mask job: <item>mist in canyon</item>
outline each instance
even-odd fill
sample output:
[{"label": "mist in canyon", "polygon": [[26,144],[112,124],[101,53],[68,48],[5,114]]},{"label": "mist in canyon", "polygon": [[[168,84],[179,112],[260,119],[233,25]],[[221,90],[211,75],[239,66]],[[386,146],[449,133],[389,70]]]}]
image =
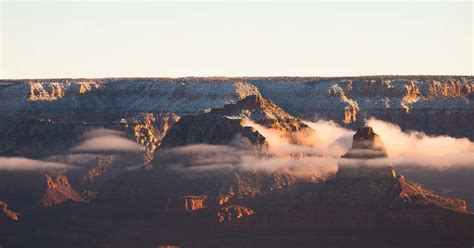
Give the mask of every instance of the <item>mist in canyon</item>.
[{"label": "mist in canyon", "polygon": [[[288,174],[311,181],[323,180],[335,173],[342,156],[351,146],[353,131],[342,127],[331,121],[322,120],[314,122],[304,121],[314,132],[304,130],[291,133],[286,135],[278,130],[264,127],[250,120],[246,120],[244,125],[252,127],[264,136],[269,145],[265,155],[254,150],[246,138],[237,137],[228,145],[219,145],[197,144],[164,150],[166,159],[160,161],[171,168],[196,176],[208,175],[210,171],[224,172],[230,170],[259,171]],[[389,159],[378,159],[363,162],[367,165],[374,166],[390,163],[396,166],[429,169],[472,168],[474,164],[473,158],[474,150],[474,144],[465,138],[455,138],[447,136],[430,136],[420,132],[409,131],[404,133],[399,126],[387,122],[375,119],[367,119],[366,124],[372,127],[381,138],[389,155]],[[361,163],[353,159],[343,159],[345,163]]]}]

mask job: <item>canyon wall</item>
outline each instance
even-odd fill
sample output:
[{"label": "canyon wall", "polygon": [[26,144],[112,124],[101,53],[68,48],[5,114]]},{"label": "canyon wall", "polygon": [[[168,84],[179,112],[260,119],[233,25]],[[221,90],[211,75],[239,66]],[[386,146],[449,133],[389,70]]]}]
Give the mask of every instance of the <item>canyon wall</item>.
[{"label": "canyon wall", "polygon": [[156,113],[171,112],[181,114],[194,114],[209,109],[222,106],[227,103],[231,103],[258,92],[255,86],[242,82],[225,80],[209,80],[141,79],[123,79],[114,80],[110,79],[94,80],[36,80],[0,81],[0,117],[5,118],[38,116],[67,122],[72,121],[104,122],[115,121],[126,115],[145,112],[152,112]]},{"label": "canyon wall", "polygon": [[259,94],[271,100],[293,115],[312,120],[318,118],[333,120],[345,126],[354,127],[361,123],[367,118],[373,117],[399,124],[403,129],[423,131],[429,134],[443,134],[474,139],[474,130],[469,126],[474,117],[473,97],[474,85],[474,76],[375,76],[373,77],[331,78],[181,78],[174,79],[157,78],[78,80],[63,79],[53,80],[0,80],[0,117],[4,120],[21,117],[41,117],[64,121],[106,122],[115,121],[126,115],[147,112],[158,113],[171,112],[181,115],[201,113],[239,100],[249,95]]},{"label": "canyon wall", "polygon": [[310,120],[320,118],[333,120],[342,125],[352,126],[356,123],[362,122],[367,118],[373,117],[395,123],[405,130],[416,130],[438,135],[445,134],[453,136],[474,138],[474,131],[469,124],[474,118],[474,108],[473,101],[474,81],[472,77],[386,77],[319,79],[309,79],[298,81],[283,78],[278,80],[262,79],[253,79],[247,81],[257,86],[263,96],[269,98],[290,113]]}]

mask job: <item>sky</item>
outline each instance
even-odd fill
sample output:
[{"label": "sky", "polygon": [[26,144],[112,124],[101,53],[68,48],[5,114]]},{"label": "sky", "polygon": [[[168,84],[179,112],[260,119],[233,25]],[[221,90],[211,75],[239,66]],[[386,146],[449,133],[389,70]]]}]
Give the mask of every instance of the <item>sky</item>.
[{"label": "sky", "polygon": [[440,75],[473,75],[474,40],[473,21],[474,4],[470,1],[462,2],[397,2],[391,1],[377,2],[267,1],[221,1],[210,2],[190,1],[158,1],[136,2],[90,1],[86,2],[58,1],[49,2],[35,1],[1,1],[0,6],[0,58],[0,79],[38,78],[157,77],[208,76],[332,76],[433,74]]}]

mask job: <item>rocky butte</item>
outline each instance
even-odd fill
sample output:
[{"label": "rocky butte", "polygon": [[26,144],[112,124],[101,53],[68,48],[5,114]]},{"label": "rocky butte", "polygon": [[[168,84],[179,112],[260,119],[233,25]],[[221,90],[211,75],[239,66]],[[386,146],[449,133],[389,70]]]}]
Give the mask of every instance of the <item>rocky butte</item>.
[{"label": "rocky butte", "polygon": [[[224,230],[230,229],[235,231],[252,233],[256,231],[266,234],[274,232],[290,236],[299,233],[305,233],[313,237],[304,237],[302,242],[321,242],[333,245],[334,239],[339,239],[331,235],[342,230],[351,230],[360,234],[352,236],[351,241],[357,244],[362,241],[365,246],[385,246],[388,242],[395,246],[464,247],[472,241],[474,218],[467,210],[466,201],[442,197],[407,179],[395,173],[393,166],[388,161],[387,154],[379,136],[370,127],[358,128],[353,138],[353,144],[350,150],[342,157],[344,162],[340,164],[339,170],[334,178],[322,183],[311,185],[296,195],[288,194],[283,198],[265,199],[266,203],[257,208],[253,208],[256,214],[253,218],[247,219],[239,225],[223,226]],[[411,241],[398,240],[395,236],[406,237],[411,236]],[[430,236],[431,241],[422,241],[426,235]],[[357,160],[357,163],[350,163],[346,160]],[[458,236],[457,241],[453,241],[452,236]],[[366,232],[371,234],[361,234]]]},{"label": "rocky butte", "polygon": [[342,156],[339,165],[339,169],[334,179],[328,180],[325,184],[327,185],[318,197],[327,204],[338,206],[350,206],[355,208],[374,209],[380,208],[395,209],[422,209],[441,212],[446,211],[463,213],[467,213],[467,205],[465,201],[456,199],[451,199],[439,196],[427,190],[421,186],[406,179],[401,175],[397,175],[389,160],[387,153],[380,137],[369,127],[358,128],[356,133],[353,137],[353,142],[352,146],[347,153]]},{"label": "rocky butte", "polygon": [[249,139],[252,144],[261,145],[265,145],[265,138],[257,131],[245,124],[245,120],[249,119],[268,128],[274,129],[291,136],[293,132],[301,132],[310,128],[299,119],[292,116],[270,101],[257,94],[248,96],[234,104],[227,104],[222,108],[216,108],[207,113],[183,116],[171,129],[163,140],[162,148],[166,148],[191,144],[197,144],[201,143],[212,144],[228,144],[238,134]]},{"label": "rocky butte", "polygon": [[364,127],[362,128],[358,128],[356,133],[353,137],[352,146],[346,154],[344,154],[339,162],[339,168],[336,177],[341,178],[395,178],[396,174],[394,169],[390,162],[385,148],[379,136],[375,133],[371,127]]}]

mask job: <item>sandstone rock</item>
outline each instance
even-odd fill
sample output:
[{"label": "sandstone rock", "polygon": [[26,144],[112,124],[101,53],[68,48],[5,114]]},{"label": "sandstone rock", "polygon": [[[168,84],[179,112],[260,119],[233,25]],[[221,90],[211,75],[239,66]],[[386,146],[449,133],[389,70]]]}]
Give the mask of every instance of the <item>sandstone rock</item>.
[{"label": "sandstone rock", "polygon": [[[227,103],[233,103],[250,95],[262,94],[265,98],[270,99],[293,115],[308,119],[318,118],[330,119],[345,126],[354,127],[363,122],[365,118],[374,117],[396,123],[404,129],[421,131],[431,134],[446,134],[452,136],[474,138],[474,132],[468,123],[474,116],[472,97],[474,86],[473,78],[468,76],[374,76],[374,77],[318,78],[182,78],[175,79],[157,78],[140,79],[134,78],[127,79],[71,80],[67,79],[26,81],[22,80],[0,80],[0,119],[40,115],[45,118],[66,121],[90,121],[110,122],[131,114],[147,112],[159,113],[172,112],[182,115],[197,114],[209,109],[218,108]],[[32,96],[35,101],[28,100]]]},{"label": "sandstone rock", "polygon": [[467,212],[467,206],[465,201],[461,200],[445,198],[437,195],[427,190],[418,184],[408,181],[402,176],[397,176],[393,167],[388,159],[386,150],[379,136],[369,127],[357,128],[357,132],[353,137],[353,142],[352,146],[346,154],[342,156],[336,178],[325,183],[317,197],[322,205],[327,206],[352,207],[365,209],[370,208],[401,209],[413,208],[417,209],[444,210],[449,210],[455,212]]},{"label": "sandstone rock", "polygon": [[346,154],[344,154],[339,162],[339,168],[336,177],[339,178],[393,178],[396,176],[395,170],[388,159],[386,150],[379,136],[375,134],[372,128],[368,127],[364,127],[362,128],[358,128],[356,133],[353,137],[353,141],[352,146]]},{"label": "sandstone rock", "polygon": [[219,222],[232,222],[240,220],[240,219],[249,217],[254,215],[255,213],[253,210],[247,207],[242,206],[238,205],[230,205],[228,206],[220,208],[222,209],[218,212],[217,216]]},{"label": "sandstone rock", "polygon": [[116,158],[114,155],[103,155],[99,157],[97,162],[97,166],[96,166],[92,168],[87,171],[86,175],[84,175],[82,179],[84,183],[94,182],[95,178],[100,176],[104,173],[108,171],[112,168],[113,163]]},{"label": "sandstone rock", "polygon": [[41,205],[44,207],[48,207],[60,204],[66,201],[87,202],[85,201],[89,200],[82,196],[75,190],[74,190],[70,184],[67,176],[63,174],[59,173],[60,174],[45,174],[46,179],[47,187],[45,192],[41,200]]},{"label": "sandstone rock", "polygon": [[138,143],[142,145],[145,152],[144,162],[146,166],[153,160],[155,151],[161,144],[162,140],[166,135],[171,127],[178,121],[180,117],[173,113],[165,113],[159,114],[147,113],[143,113],[135,117],[129,118],[121,118],[120,123],[125,130],[132,134],[136,141]]},{"label": "sandstone rock", "polygon": [[207,195],[199,196],[191,196],[187,195],[189,196],[184,196],[180,198],[184,200],[184,205],[185,211],[191,212],[194,211],[205,208],[205,202],[207,199]]},{"label": "sandstone rock", "polygon": [[0,208],[5,215],[12,220],[17,221],[21,215],[18,213],[11,210],[6,203],[0,200]]},{"label": "sandstone rock", "polygon": [[172,128],[163,140],[162,148],[167,148],[189,144],[197,144],[201,143],[212,144],[228,144],[238,135],[248,138],[251,143],[262,146],[266,145],[265,138],[257,131],[249,127],[245,126],[246,119],[249,119],[268,128],[272,128],[288,134],[310,128],[300,120],[290,115],[273,103],[265,99],[259,95],[251,95],[234,104],[228,104],[219,109],[214,109],[207,113],[191,116],[183,116]]},{"label": "sandstone rock", "polygon": [[0,141],[0,156],[14,156],[37,157],[42,157],[63,152],[65,150],[80,142],[84,134],[92,127],[76,123],[56,123],[50,119],[34,118],[11,120],[7,123],[0,126],[0,135],[2,138]]},{"label": "sandstone rock", "polygon": [[467,206],[465,201],[457,199],[453,199],[439,196],[418,184],[409,181],[402,176],[398,176],[394,178],[338,178],[325,182],[317,195],[314,196],[320,206],[330,207],[332,206],[337,207],[369,210],[372,209],[384,209],[387,211],[409,209],[423,211],[436,211],[441,212],[446,211],[467,213]]},{"label": "sandstone rock", "polygon": [[256,131],[249,130],[244,128],[242,119],[236,119],[225,117],[210,118],[205,114],[201,115],[193,116],[183,116],[172,128],[164,138],[161,147],[162,149],[186,145],[189,144],[198,144],[202,143],[211,144],[228,144],[239,134],[252,140],[256,144],[260,144],[264,145],[265,143],[264,137],[262,136]]},{"label": "sandstone rock", "polygon": [[415,130],[437,135],[441,134],[458,137],[467,137],[474,140],[474,130],[466,124],[474,118],[472,95],[474,83],[473,77],[430,76],[375,76],[373,77],[317,78],[252,78],[247,81],[256,86],[264,97],[270,99],[293,115],[311,120],[315,118],[332,120],[344,126],[355,127],[362,125],[366,118],[374,117],[397,124],[404,130]]}]

